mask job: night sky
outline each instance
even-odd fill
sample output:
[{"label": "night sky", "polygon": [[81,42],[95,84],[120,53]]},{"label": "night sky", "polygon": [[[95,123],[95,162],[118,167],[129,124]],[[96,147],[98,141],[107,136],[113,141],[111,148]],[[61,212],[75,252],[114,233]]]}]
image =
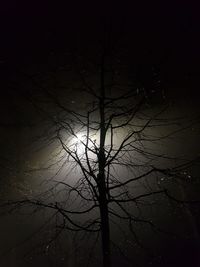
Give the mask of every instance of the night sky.
[{"label": "night sky", "polygon": [[[41,162],[48,160],[50,148],[40,152],[39,147],[43,146],[42,142],[34,143],[35,138],[45,131],[48,125],[33,103],[35,101],[52,115],[55,111],[52,106],[46,109],[48,102],[44,95],[33,84],[30,77],[36,77],[44,85],[59,80],[59,84],[72,87],[65,91],[55,86],[52,92],[61,99],[66,102],[69,107],[81,108],[85,101],[80,92],[76,92],[77,78],[72,72],[79,66],[82,70],[89,68],[92,74],[91,61],[98,65],[98,58],[105,30],[108,34],[109,44],[118,57],[126,77],[131,83],[137,78],[142,84],[148,82],[152,74],[156,71],[161,89],[161,93],[150,96],[149,104],[156,108],[165,105],[169,106],[168,117],[180,117],[181,123],[184,117],[187,122],[194,120],[195,124],[172,140],[172,145],[165,144],[165,150],[171,154],[186,155],[190,158],[200,155],[199,135],[200,131],[199,80],[200,70],[199,66],[200,58],[200,22],[199,11],[200,5],[194,1],[160,1],[156,3],[139,1],[122,2],[103,1],[88,3],[84,1],[67,1],[63,3],[43,1],[11,1],[3,1],[0,5],[0,110],[1,114],[0,119],[0,172],[1,200],[20,197],[24,184],[30,193],[39,183],[39,174],[22,175],[27,167],[37,168]],[[87,263],[82,259],[87,251],[86,241],[80,238],[74,241],[68,233],[60,238],[57,245],[49,253],[37,252],[33,248],[43,238],[35,237],[29,242],[29,238],[51,214],[46,214],[39,211],[37,215],[26,207],[18,213],[5,216],[0,211],[0,240],[4,240],[0,247],[0,267],[28,266],[79,266]],[[175,207],[161,199],[157,199],[165,206],[170,218],[165,218],[165,213],[161,204],[156,211],[152,209],[152,218],[165,225],[165,229],[180,234],[180,239],[160,234],[154,239],[154,235],[148,230],[138,227],[138,231],[147,247],[154,247],[153,253],[148,249],[135,247],[135,262],[126,265],[118,254],[114,253],[114,266],[140,266],[188,266],[197,267],[196,258],[200,248],[198,239],[193,240],[190,235],[192,231],[185,222],[180,226],[187,216],[183,214]],[[199,165],[190,171],[197,177],[197,187],[187,191],[190,198],[200,199],[199,188]],[[62,247],[67,246],[75,246],[79,247],[79,261],[70,260],[72,250],[68,253]],[[199,206],[190,207],[196,222],[197,231],[200,236],[200,223]],[[44,235],[44,241],[52,230],[48,227]],[[128,244],[125,248],[128,255],[133,254]],[[121,236],[116,234],[117,243]],[[151,212],[145,207],[146,214]],[[46,176],[52,176],[47,170]],[[157,211],[161,214],[156,218]],[[66,256],[68,260],[63,260]]]},{"label": "night sky", "polygon": [[162,81],[170,90],[177,91],[178,97],[184,94],[188,95],[195,94],[194,100],[196,98],[198,90],[199,61],[200,57],[199,46],[199,28],[198,5],[194,3],[189,4],[185,1],[175,1],[164,4],[160,2],[154,4],[150,3],[120,4],[107,3],[91,4],[75,2],[66,4],[55,4],[31,2],[27,3],[23,1],[10,1],[7,3],[1,3],[1,55],[1,73],[3,77],[11,75],[20,67],[25,68],[30,68],[34,66],[47,65],[51,58],[52,53],[55,53],[53,65],[57,65],[64,52],[75,54],[80,50],[85,54],[95,51],[96,45],[100,42],[104,25],[108,22],[113,41],[121,42],[121,46],[127,48],[126,52],[130,60],[130,65],[139,66],[154,65],[160,70],[162,77]]}]

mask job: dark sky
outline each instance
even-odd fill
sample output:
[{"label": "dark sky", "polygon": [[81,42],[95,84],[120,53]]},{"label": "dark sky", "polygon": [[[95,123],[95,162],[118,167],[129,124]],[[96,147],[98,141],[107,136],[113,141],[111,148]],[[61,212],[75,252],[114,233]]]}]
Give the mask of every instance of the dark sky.
[{"label": "dark sky", "polygon": [[28,2],[11,0],[1,3],[1,50],[9,57],[14,55],[23,56],[49,49],[58,49],[63,46],[68,46],[75,41],[73,37],[83,35],[89,37],[89,41],[98,36],[103,25],[106,20],[110,20],[112,31],[116,34],[124,34],[134,46],[141,45],[148,49],[156,50],[164,54],[162,50],[169,55],[174,51],[191,56],[198,52],[199,40],[198,38],[199,30],[198,6],[188,1],[180,1],[152,3],[143,3],[139,1],[126,4],[121,2],[120,4],[110,2],[110,4],[102,2],[93,4],[80,1],[73,1],[61,6],[57,3],[51,4],[44,1],[41,2],[29,1]]},{"label": "dark sky", "polygon": [[102,29],[105,24],[110,23],[111,33],[113,39],[122,40],[126,45],[132,61],[141,62],[144,64],[157,64],[162,71],[166,84],[171,82],[177,85],[173,87],[187,87],[186,84],[190,84],[197,85],[198,81],[200,53],[199,49],[200,45],[200,20],[198,15],[199,5],[193,1],[172,1],[152,3],[152,1],[145,2],[139,1],[132,1],[125,3],[121,1],[119,3],[112,1],[108,3],[105,1],[90,3],[83,1],[68,1],[64,4],[60,4],[56,2],[50,3],[46,1],[2,1],[0,9],[1,14],[0,29],[1,34],[0,51],[0,59],[1,73],[9,72],[15,67],[26,65],[30,66],[35,63],[40,64],[44,62],[48,62],[50,52],[60,53],[64,50],[69,49],[73,50],[79,47],[85,47],[90,46],[95,50],[96,43],[101,39]]},{"label": "dark sky", "polygon": [[[74,54],[82,49],[88,55],[96,50],[96,46],[101,40],[104,25],[110,25],[111,39],[119,41],[127,56],[130,69],[139,65],[146,66],[156,65],[160,70],[162,81],[170,96],[174,99],[182,99],[181,112],[186,104],[190,106],[196,105],[192,112],[199,110],[198,103],[199,78],[200,42],[200,28],[199,5],[190,1],[159,1],[159,3],[136,1],[129,3],[113,1],[93,1],[93,3],[86,3],[86,1],[68,1],[64,4],[59,4],[56,0],[52,3],[48,1],[18,1],[10,0],[1,2],[0,7],[0,75],[4,83],[1,87],[0,104],[1,122],[12,122],[10,128],[3,129],[6,133],[1,134],[2,151],[7,151],[9,155],[8,145],[4,142],[4,138],[13,146],[11,139],[17,139],[12,127],[13,122],[23,117],[28,109],[27,104],[21,105],[21,100],[11,86],[10,81],[18,75],[18,69],[39,70],[42,65],[48,66],[52,60],[52,52],[60,59],[66,50]],[[6,131],[10,131],[8,138]]]},{"label": "dark sky", "polygon": [[[66,63],[63,56],[66,51],[72,54],[71,61],[72,65],[75,56],[81,51],[86,55],[95,54],[98,46],[101,41],[104,27],[110,32],[112,43],[119,42],[122,51],[128,59],[129,69],[134,72],[138,67],[147,68],[147,72],[152,66],[156,66],[160,73],[163,88],[167,91],[168,95],[177,101],[181,99],[188,105],[192,106],[194,101],[198,107],[199,91],[199,78],[200,70],[199,66],[200,56],[200,23],[198,3],[185,1],[160,1],[156,3],[139,1],[119,2],[109,1],[109,3],[103,1],[92,3],[85,1],[68,1],[64,4],[45,1],[3,1],[0,5],[0,57],[1,109],[14,110],[12,113],[18,114],[13,106],[17,103],[17,90],[10,82],[14,77],[19,76],[18,70],[48,71],[55,64]],[[11,115],[7,113],[6,119]]]}]

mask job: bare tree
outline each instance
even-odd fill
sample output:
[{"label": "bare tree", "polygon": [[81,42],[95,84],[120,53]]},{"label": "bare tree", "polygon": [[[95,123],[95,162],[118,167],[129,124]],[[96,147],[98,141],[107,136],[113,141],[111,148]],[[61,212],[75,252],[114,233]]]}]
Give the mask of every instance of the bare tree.
[{"label": "bare tree", "polygon": [[[32,96],[28,95],[29,101],[51,122],[49,131],[41,135],[42,144],[56,147],[54,157],[44,171],[56,165],[56,173],[48,180],[49,186],[48,190],[37,196],[28,195],[22,199],[8,202],[2,205],[14,208],[23,206],[27,204],[36,207],[49,209],[59,216],[56,227],[56,232],[52,239],[56,239],[64,230],[101,234],[101,238],[103,261],[103,267],[111,267],[111,246],[118,248],[122,254],[123,252],[112,239],[110,225],[115,224],[119,226],[121,221],[125,222],[135,241],[140,245],[140,240],[137,234],[137,223],[147,224],[156,231],[163,231],[154,222],[138,213],[145,203],[151,203],[152,199],[160,196],[164,196],[178,203],[185,203],[185,200],[174,196],[170,192],[170,186],[159,182],[168,178],[174,181],[185,182],[189,174],[185,171],[195,163],[197,159],[178,158],[165,154],[160,147],[162,143],[166,145],[170,137],[182,131],[183,127],[178,124],[178,120],[169,120],[166,115],[168,106],[159,104],[159,107],[152,105],[144,87],[130,83],[124,82],[124,77],[119,76],[119,70],[113,70],[108,63],[106,56],[103,52],[100,63],[95,70],[98,75],[87,74],[87,70],[81,70],[79,74],[80,80],[78,98],[86,97],[83,108],[76,104],[74,108],[67,104],[63,96],[59,97],[56,91],[57,87],[51,90],[49,85],[38,81],[34,76],[26,76],[45,97],[45,101],[54,107],[44,112],[45,103],[41,101],[42,106],[37,103]],[[54,200],[48,194],[56,189]],[[135,188],[142,183],[142,189],[135,190]],[[148,93],[154,97],[154,91]],[[184,128],[191,127],[192,122]],[[156,89],[158,92],[158,86],[156,82]],[[67,93],[64,97],[70,97]]]}]

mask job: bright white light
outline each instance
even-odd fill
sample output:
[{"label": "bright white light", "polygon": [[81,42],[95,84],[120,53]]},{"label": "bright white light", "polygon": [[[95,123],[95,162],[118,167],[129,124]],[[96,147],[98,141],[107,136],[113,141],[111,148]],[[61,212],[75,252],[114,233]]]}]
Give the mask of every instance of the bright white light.
[{"label": "bright white light", "polygon": [[94,153],[91,152],[94,151],[95,151],[96,143],[98,137],[96,134],[92,133],[91,134],[87,139],[86,133],[84,132],[77,132],[73,137],[70,143],[71,143],[71,149],[77,152],[79,156],[84,156],[84,155],[87,149],[88,156],[92,157],[93,157]]},{"label": "bright white light", "polygon": [[82,143],[84,142],[86,137],[85,136],[85,135],[81,133],[77,133],[74,139],[75,139],[75,142]]},{"label": "bright white light", "polygon": [[84,154],[85,149],[86,137],[84,133],[80,133],[80,132],[78,133],[73,137],[71,142],[72,142],[73,151],[74,149],[79,155],[79,156],[83,154]]}]

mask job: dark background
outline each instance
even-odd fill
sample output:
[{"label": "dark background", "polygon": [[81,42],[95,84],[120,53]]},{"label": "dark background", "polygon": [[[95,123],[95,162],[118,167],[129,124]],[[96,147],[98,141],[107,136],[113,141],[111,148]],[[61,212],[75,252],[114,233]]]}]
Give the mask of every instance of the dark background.
[{"label": "dark background", "polygon": [[[199,93],[200,29],[199,4],[194,1],[166,1],[152,2],[134,1],[129,2],[95,1],[89,3],[85,1],[68,1],[64,4],[57,1],[50,3],[46,1],[15,1],[11,0],[0,3],[0,71],[1,81],[0,108],[1,112],[0,121],[0,128],[2,140],[1,149],[3,154],[9,156],[9,150],[4,142],[7,131],[12,132],[15,136],[16,128],[24,121],[20,118],[24,117],[27,124],[27,119],[24,114],[30,109],[21,98],[21,89],[11,82],[17,80],[23,83],[24,79],[20,72],[26,70],[31,73],[52,70],[57,66],[64,63],[65,54],[83,53],[88,57],[95,52],[97,45],[101,42],[103,30],[106,24],[110,26],[111,39],[120,43],[122,53],[128,57],[129,73],[133,68],[133,72],[139,68],[149,70],[153,66],[159,69],[160,77],[168,101],[174,103],[180,113],[199,116]],[[184,245],[182,249],[179,241],[169,248],[169,244],[163,245],[163,255],[168,254],[168,263],[177,257],[181,259],[181,253],[189,253],[186,258],[189,262],[197,246],[194,244]],[[199,150],[198,139],[198,131],[190,145],[195,148],[195,154]],[[73,56],[69,63],[73,65]]]},{"label": "dark background", "polygon": [[131,64],[143,64],[156,65],[160,70],[162,77],[162,81],[169,90],[176,91],[175,95],[179,97],[193,94],[195,100],[198,93],[199,77],[199,63],[200,55],[199,48],[200,44],[199,31],[199,25],[200,21],[198,14],[199,6],[197,2],[193,1],[169,1],[165,2],[161,1],[153,2],[135,1],[125,2],[119,1],[114,2],[94,1],[90,3],[79,1],[68,2],[64,4],[60,2],[49,3],[46,1],[13,1],[1,2],[0,10],[1,14],[0,27],[1,36],[0,49],[0,58],[1,76],[9,75],[21,66],[41,65],[48,62],[51,52],[56,53],[56,55],[62,55],[63,51],[69,50],[76,53],[76,50],[88,48],[94,50],[97,43],[101,40],[103,27],[109,20],[111,37],[126,44],[127,53],[130,57]]},{"label": "dark background", "polygon": [[67,1],[67,3],[58,2],[50,3],[46,1],[10,1],[2,2],[0,8],[0,65],[2,110],[8,106],[11,98],[18,98],[19,89],[10,82],[13,78],[24,79],[18,72],[28,71],[36,74],[42,71],[51,71],[58,66],[66,63],[65,54],[71,54],[70,64],[73,64],[75,56],[82,53],[86,56],[86,61],[90,54],[95,54],[97,47],[102,40],[103,31],[106,26],[110,33],[110,37],[113,43],[119,43],[120,50],[128,59],[129,70],[134,76],[136,70],[141,69],[148,73],[154,67],[158,70],[163,87],[170,101],[181,102],[183,106],[194,106],[198,109],[199,92],[200,28],[200,19],[198,15],[199,5],[196,1],[170,1],[163,3],[163,1],[152,2],[136,1],[123,2],[105,1],[86,2],[78,1]]}]

